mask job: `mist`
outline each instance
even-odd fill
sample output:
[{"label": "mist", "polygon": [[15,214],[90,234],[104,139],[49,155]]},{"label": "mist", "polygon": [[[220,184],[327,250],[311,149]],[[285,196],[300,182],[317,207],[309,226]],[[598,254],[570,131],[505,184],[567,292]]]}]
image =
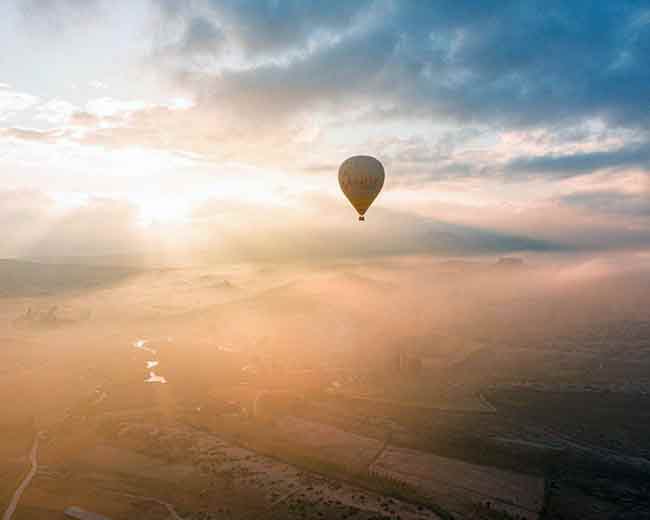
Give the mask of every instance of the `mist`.
[{"label": "mist", "polygon": [[598,520],[650,518],[650,125],[647,95],[650,65],[650,18],[646,2],[530,2],[399,2],[392,0],[301,2],[293,0],[5,0],[0,2],[0,454],[0,510],[3,520],[75,519],[80,520]]}]

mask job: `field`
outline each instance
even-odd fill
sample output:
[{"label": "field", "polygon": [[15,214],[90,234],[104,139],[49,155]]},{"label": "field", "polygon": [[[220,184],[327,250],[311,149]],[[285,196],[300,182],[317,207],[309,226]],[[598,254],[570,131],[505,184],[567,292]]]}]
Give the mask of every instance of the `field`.
[{"label": "field", "polygon": [[324,459],[336,460],[339,464],[348,465],[352,468],[363,468],[383,446],[381,441],[347,432],[329,425],[290,416],[285,416],[276,421],[277,429],[290,443],[292,439],[305,448],[305,452],[311,452]]},{"label": "field", "polygon": [[408,449],[388,447],[372,466],[371,470],[383,475],[389,475],[405,481],[421,490],[444,507],[460,515],[467,514],[471,502],[491,503],[495,509],[504,510],[529,519],[537,518],[542,508],[544,495],[544,479],[473,464]]},{"label": "field", "polygon": [[[388,518],[492,520],[498,518],[568,518],[590,501],[608,514],[646,510],[648,414],[646,321],[641,306],[606,306],[607,326],[584,327],[599,312],[600,289],[558,286],[556,293],[530,285],[530,273],[479,265],[422,263],[416,276],[411,263],[398,261],[369,265],[293,266],[128,270],[84,269],[66,286],[57,275],[38,277],[23,295],[16,279],[0,304],[3,349],[0,388],[5,408],[0,433],[1,499],[6,501],[28,468],[26,455],[36,431],[45,432],[38,454],[39,470],[20,501],[14,519],[61,518],[66,507],[76,506],[118,519],[168,519],[171,510],[187,520],[217,518]],[[520,293],[535,303],[539,321],[524,319]],[[645,293],[630,283],[626,292],[639,302]],[[542,325],[564,308],[554,330]],[[146,383],[151,370],[167,383]],[[397,311],[414,306],[423,311],[416,316]],[[613,476],[603,485],[602,474]]]},{"label": "field", "polygon": [[232,444],[214,435],[180,424],[161,419],[152,411],[135,414],[111,414],[86,425],[87,430],[97,428],[92,435],[72,433],[57,445],[46,444],[41,455],[46,469],[41,470],[23,499],[17,519],[35,519],[47,512],[53,518],[63,517],[60,512],[73,505],[103,514],[115,519],[139,518],[164,519],[169,513],[166,504],[183,517],[191,510],[197,516],[201,510],[227,513],[229,518],[310,518],[318,513],[331,515],[334,510],[356,519],[382,518],[392,510],[400,510],[401,518],[413,520],[435,519],[436,515],[429,511],[312,473]]}]

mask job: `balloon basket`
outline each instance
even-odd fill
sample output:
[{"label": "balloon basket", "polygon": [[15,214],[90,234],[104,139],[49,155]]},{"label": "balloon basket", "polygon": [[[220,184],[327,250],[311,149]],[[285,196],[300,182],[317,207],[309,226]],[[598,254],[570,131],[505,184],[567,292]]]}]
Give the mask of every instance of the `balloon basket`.
[{"label": "balloon basket", "polygon": [[359,215],[358,220],[361,222],[365,221],[365,217],[364,216],[360,216]]}]

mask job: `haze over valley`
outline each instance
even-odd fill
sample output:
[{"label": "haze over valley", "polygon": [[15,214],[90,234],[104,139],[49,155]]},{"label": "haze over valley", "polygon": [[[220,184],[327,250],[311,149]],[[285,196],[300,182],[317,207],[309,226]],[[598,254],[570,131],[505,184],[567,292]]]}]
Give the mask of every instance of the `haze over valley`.
[{"label": "haze over valley", "polygon": [[[403,257],[322,264],[278,264],[137,268],[3,261],[2,277],[18,286],[2,297],[2,394],[6,396],[3,416],[3,500],[7,502],[24,471],[26,457],[38,435],[38,469],[21,499],[16,518],[58,517],[70,506],[116,518],[166,518],[169,503],[182,518],[310,518],[315,517],[392,518],[392,510],[407,518],[490,518],[498,513],[534,519],[547,511],[587,507],[612,514],[648,507],[641,494],[650,463],[647,443],[650,357],[647,267],[621,269],[615,260],[560,262],[516,258],[457,260]],[[617,492],[606,492],[590,472],[615,467]],[[618,492],[633,498],[621,503]]]},{"label": "haze over valley", "polygon": [[525,0],[1,0],[0,10],[0,515],[10,520],[650,520],[650,7],[647,1]]}]

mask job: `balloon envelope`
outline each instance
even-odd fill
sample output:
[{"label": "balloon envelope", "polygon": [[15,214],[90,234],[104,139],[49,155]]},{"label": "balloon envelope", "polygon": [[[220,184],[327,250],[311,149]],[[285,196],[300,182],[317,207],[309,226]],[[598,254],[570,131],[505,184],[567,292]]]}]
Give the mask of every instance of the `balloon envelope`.
[{"label": "balloon envelope", "polygon": [[373,157],[367,156],[354,156],[345,160],[339,168],[338,177],[340,186],[343,192],[359,215],[359,220],[364,220],[364,215],[383,187],[385,176],[384,168],[380,162]]}]

